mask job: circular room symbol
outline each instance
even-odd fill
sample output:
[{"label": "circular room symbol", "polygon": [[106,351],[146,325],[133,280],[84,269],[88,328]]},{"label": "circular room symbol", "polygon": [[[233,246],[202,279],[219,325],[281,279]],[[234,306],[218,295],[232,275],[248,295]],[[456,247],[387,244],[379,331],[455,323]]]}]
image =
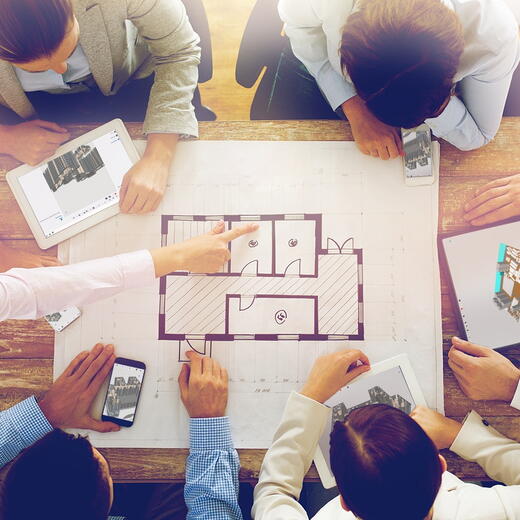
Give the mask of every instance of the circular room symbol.
[{"label": "circular room symbol", "polygon": [[298,243],[298,240],[293,238],[294,239],[290,239],[288,242],[289,247],[296,247]]},{"label": "circular room symbol", "polygon": [[256,240],[250,240],[248,244],[248,245],[250,248],[254,248],[258,246],[258,241]]},{"label": "circular room symbol", "polygon": [[287,313],[286,311],[282,309],[283,310],[278,310],[275,314],[275,320],[278,325],[281,325],[286,321],[287,317]]}]

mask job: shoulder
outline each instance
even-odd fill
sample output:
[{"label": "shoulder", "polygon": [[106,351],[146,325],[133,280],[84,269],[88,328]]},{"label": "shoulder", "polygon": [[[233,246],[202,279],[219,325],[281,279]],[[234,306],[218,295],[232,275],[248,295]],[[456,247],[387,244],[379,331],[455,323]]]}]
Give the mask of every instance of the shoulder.
[{"label": "shoulder", "polygon": [[354,0],[280,0],[278,4],[279,13],[284,21],[297,25],[324,23],[341,18],[346,20],[348,16],[353,10]]}]

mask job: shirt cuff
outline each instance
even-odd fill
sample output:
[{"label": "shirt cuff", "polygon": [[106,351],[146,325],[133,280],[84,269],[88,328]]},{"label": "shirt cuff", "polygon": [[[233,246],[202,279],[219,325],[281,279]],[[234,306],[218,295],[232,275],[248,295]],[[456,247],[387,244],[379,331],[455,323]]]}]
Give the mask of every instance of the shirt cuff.
[{"label": "shirt cuff", "polygon": [[190,450],[206,450],[204,451],[218,450],[229,451],[234,449],[229,418],[229,417],[206,418],[191,418],[189,423],[190,433]]},{"label": "shirt cuff", "polygon": [[425,122],[431,129],[434,135],[440,138],[444,138],[460,124],[466,116],[467,110],[463,102],[457,96],[453,96],[443,111],[438,117],[426,119]]},{"label": "shirt cuff", "polygon": [[124,281],[124,289],[130,289],[144,287],[153,283],[155,279],[155,268],[151,254],[148,250],[143,250],[136,252],[118,255],[118,259],[121,264]]},{"label": "shirt cuff", "polygon": [[13,406],[2,413],[4,420],[9,422],[19,435],[25,447],[29,447],[37,441],[53,430],[53,428],[43,413],[36,401],[36,398],[33,396]]},{"label": "shirt cuff", "polygon": [[461,429],[449,449],[466,460],[472,460],[474,453],[474,444],[481,441],[483,435],[487,435],[495,432],[488,422],[481,417],[477,412],[471,411],[465,419]]},{"label": "shirt cuff", "polygon": [[511,406],[519,410],[520,410],[520,383],[519,381],[515,394],[511,403]]},{"label": "shirt cuff", "polygon": [[320,89],[328,101],[333,110],[336,110],[346,101],[357,95],[354,85],[341,75],[328,63],[325,69],[324,69],[318,73],[317,82]]}]

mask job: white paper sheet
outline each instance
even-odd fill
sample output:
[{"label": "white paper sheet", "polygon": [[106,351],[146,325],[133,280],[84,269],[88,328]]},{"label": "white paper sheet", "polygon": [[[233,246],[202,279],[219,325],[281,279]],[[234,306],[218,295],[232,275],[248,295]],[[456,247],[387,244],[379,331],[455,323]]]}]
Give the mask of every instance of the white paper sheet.
[{"label": "white paper sheet", "polygon": [[[187,417],[180,401],[176,382],[186,344],[179,346],[178,334],[187,334],[194,348],[205,350],[227,367],[231,380],[228,413],[231,418],[235,443],[238,448],[267,448],[270,444],[289,392],[301,386],[318,354],[348,347],[363,349],[374,363],[400,353],[408,353],[429,405],[443,411],[442,342],[437,244],[438,186],[405,187],[401,159],[385,162],[362,155],[352,142],[221,142],[201,141],[180,143],[165,198],[155,214],[144,216],[120,215],[89,230],[60,246],[60,257],[73,262],[161,245],[161,240],[173,241],[210,227],[214,216],[228,216],[227,226],[240,225],[234,219],[262,218],[262,228],[255,236],[235,245],[228,275],[221,276],[226,290],[218,291],[213,277],[204,277],[210,285],[207,294],[214,294],[219,303],[207,305],[218,317],[198,320],[181,299],[177,276],[169,277],[170,291],[160,297],[160,282],[146,289],[130,291],[84,308],[82,318],[56,337],[54,375],[60,374],[74,355],[100,341],[116,345],[118,355],[146,362],[147,371],[134,426],[118,433],[89,435],[98,447],[187,447]],[[327,322],[324,312],[332,312],[334,293],[317,282],[317,272],[326,285],[325,273],[329,273],[342,295],[339,302],[348,301],[355,314]],[[290,295],[289,281],[302,300],[285,300],[280,308],[273,299],[254,296]],[[224,297],[238,290],[241,297],[230,300],[226,325]],[[276,255],[266,246],[272,230],[276,232]],[[354,281],[340,289],[349,268]],[[168,309],[173,305],[188,311],[185,317]],[[174,215],[188,226],[179,234]],[[159,314],[165,315],[170,325],[161,328]],[[241,271],[246,288],[235,285]],[[172,220],[163,234],[164,219]],[[339,261],[328,270],[325,262]],[[223,329],[225,340],[215,340]],[[262,274],[265,286],[256,285]],[[313,312],[319,319],[304,319]],[[191,285],[202,281],[190,276]],[[265,340],[275,333],[278,341]],[[95,405],[100,411],[102,394]],[[315,232],[319,221],[321,236]],[[251,248],[248,240],[259,242]]]}]

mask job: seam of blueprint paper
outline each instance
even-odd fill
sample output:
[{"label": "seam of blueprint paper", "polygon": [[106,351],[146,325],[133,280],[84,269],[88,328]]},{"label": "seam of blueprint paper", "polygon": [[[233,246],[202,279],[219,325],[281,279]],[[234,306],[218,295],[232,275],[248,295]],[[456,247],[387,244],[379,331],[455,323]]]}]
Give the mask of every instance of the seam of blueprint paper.
[{"label": "seam of blueprint paper", "polygon": [[[186,225],[186,238],[197,232],[209,231],[217,218],[224,218],[228,227],[253,217],[261,224],[258,233],[231,247],[232,261],[217,276],[171,275],[147,288],[134,289],[82,308],[82,317],[56,337],[54,371],[57,376],[77,353],[99,342],[115,343],[117,355],[143,361],[147,369],[134,427],[108,434],[89,433],[91,439],[98,447],[186,447],[188,443],[188,417],[180,401],[177,380],[187,350],[193,348],[218,360],[228,371],[230,379],[228,412],[237,448],[268,448],[290,392],[301,388],[317,356],[345,348],[361,348],[374,363],[407,352],[429,405],[443,411],[441,306],[437,248],[438,186],[405,187],[401,160],[382,162],[362,155],[352,142],[265,142],[201,141],[180,143],[165,197],[157,211],[146,216],[118,215],[59,246],[60,258],[73,262],[146,248],[156,248],[174,240],[172,224]],[[343,263],[344,272],[333,268],[330,273],[338,290],[348,271],[353,279],[340,300],[359,305],[356,318],[337,326],[311,316],[316,307],[316,283],[326,272],[320,268],[320,259]],[[181,283],[190,280],[226,286],[229,293],[214,287],[209,291],[220,301],[217,307],[206,301],[207,311],[213,309],[221,318],[207,321],[203,312],[192,312],[188,301],[183,301]],[[274,226],[279,226],[279,254],[259,253]],[[280,308],[272,295],[293,295],[306,297],[286,300]],[[167,304],[179,304],[186,316],[168,309]],[[164,328],[160,328],[160,314],[164,316]],[[168,284],[179,284],[174,293]],[[436,166],[438,170],[438,148],[436,144]],[[226,302],[229,315],[226,331]],[[95,408],[101,409],[101,395]],[[135,143],[143,151],[144,142]]]}]

